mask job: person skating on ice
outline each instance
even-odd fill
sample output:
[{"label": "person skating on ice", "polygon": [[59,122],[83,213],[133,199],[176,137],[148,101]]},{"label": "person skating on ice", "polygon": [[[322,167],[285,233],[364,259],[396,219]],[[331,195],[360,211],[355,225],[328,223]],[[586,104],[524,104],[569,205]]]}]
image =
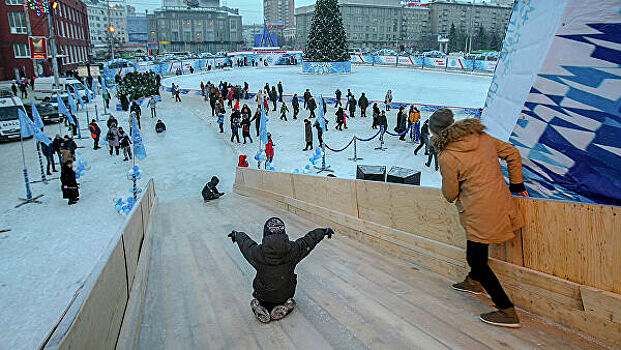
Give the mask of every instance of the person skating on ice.
[{"label": "person skating on ice", "polygon": [[262,240],[260,245],[243,232],[233,231],[228,235],[232,242],[237,244],[243,256],[257,271],[253,283],[253,298],[250,304],[255,317],[262,323],[267,323],[274,320],[280,320],[290,313],[296,305],[294,298],[297,282],[297,276],[295,272],[295,266],[304,259],[325,236],[331,238],[334,233],[331,228],[318,228],[309,232],[304,236],[294,241],[290,241],[285,228],[285,224],[280,218],[273,217],[265,221]]},{"label": "person skating on ice", "polygon": [[366,117],[366,109],[368,108],[369,102],[364,92],[362,92],[360,97],[358,101],[358,105],[360,108],[361,117]]},{"label": "person skating on ice", "polygon": [[296,120],[299,113],[300,108],[299,106],[298,95],[296,94],[295,93],[292,99],[293,115],[293,119]]},{"label": "person skating on ice", "polygon": [[313,141],[312,126],[309,120],[308,119],[304,119],[304,125],[305,139],[306,145],[303,151],[312,150],[313,148]]},{"label": "person skating on ice", "polygon": [[287,118],[286,113],[289,112],[288,108],[284,102],[282,102],[281,105],[280,112],[281,114],[280,119],[286,121],[287,121]]},{"label": "person skating on ice", "polygon": [[384,104],[385,104],[386,111],[390,111],[390,109],[392,101],[392,91],[390,90],[388,90],[386,95],[385,98]]},{"label": "person skating on ice", "polygon": [[[522,161],[519,151],[510,144],[499,140],[484,132],[485,127],[479,119],[473,118],[454,122],[452,110],[443,108],[434,112],[429,120],[429,128],[433,138],[434,147],[439,153],[440,170],[442,177],[442,194],[448,202],[454,202],[460,214],[460,221],[467,234],[466,257],[470,270],[464,281],[453,285],[453,289],[474,294],[480,294],[485,290],[491,297],[498,310],[480,315],[480,320],[489,324],[506,327],[520,327],[520,321],[513,305],[488,263],[488,245],[502,243],[513,238],[515,234],[524,224],[522,216],[518,209],[511,192],[528,196],[523,183]],[[506,161],[509,177],[509,187],[505,181],[499,159]]]}]

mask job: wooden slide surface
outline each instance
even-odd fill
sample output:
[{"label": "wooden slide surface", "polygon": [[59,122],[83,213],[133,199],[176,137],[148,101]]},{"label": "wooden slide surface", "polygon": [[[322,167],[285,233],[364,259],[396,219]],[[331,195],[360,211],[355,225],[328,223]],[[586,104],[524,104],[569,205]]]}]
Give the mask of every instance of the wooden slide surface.
[{"label": "wooden slide surface", "polygon": [[553,325],[521,311],[522,329],[507,329],[490,326],[478,321],[478,313],[491,311],[491,301],[485,296],[477,297],[453,291],[449,281],[434,274],[419,270],[413,265],[376,250],[338,233],[331,240],[325,239],[297,266],[298,282],[296,294],[297,308],[282,321],[262,324],[255,319],[249,307],[255,271],[243,258],[237,247],[226,235],[233,229],[246,232],[258,242],[262,236],[263,223],[270,217],[277,216],[285,221],[290,239],[295,239],[316,227],[312,222],[280,209],[263,205],[250,198],[230,193],[216,201],[205,203],[198,197],[160,203],[152,222],[153,235],[152,252],[139,340],[139,349],[418,349],[443,349],[452,348],[475,349],[579,349],[600,347],[569,331]]}]

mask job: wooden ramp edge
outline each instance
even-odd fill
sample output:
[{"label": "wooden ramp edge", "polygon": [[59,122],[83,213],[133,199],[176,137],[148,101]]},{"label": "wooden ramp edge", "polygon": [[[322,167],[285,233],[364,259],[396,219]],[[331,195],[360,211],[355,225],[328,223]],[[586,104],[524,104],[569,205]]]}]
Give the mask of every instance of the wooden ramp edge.
[{"label": "wooden ramp edge", "polygon": [[[520,236],[502,245],[491,246],[490,264],[515,304],[523,309],[542,316],[614,347],[621,347],[621,247],[621,207],[517,198],[518,206],[527,220]],[[235,193],[259,199],[264,203],[281,208],[306,218],[320,225],[329,225],[344,234],[454,281],[462,280],[468,271],[465,255],[466,235],[459,223],[458,213],[452,204],[446,202],[438,189],[376,182],[303,175],[238,168],[234,188]]]},{"label": "wooden ramp edge", "polygon": [[38,349],[112,349],[116,346],[130,293],[136,283],[138,262],[145,259],[140,253],[151,250],[144,245],[145,234],[153,213],[157,205],[157,198],[153,180],[150,179],[143,194],[127,217],[118,235],[114,237],[98,260],[92,271],[75,294],[73,299],[48,336]]}]

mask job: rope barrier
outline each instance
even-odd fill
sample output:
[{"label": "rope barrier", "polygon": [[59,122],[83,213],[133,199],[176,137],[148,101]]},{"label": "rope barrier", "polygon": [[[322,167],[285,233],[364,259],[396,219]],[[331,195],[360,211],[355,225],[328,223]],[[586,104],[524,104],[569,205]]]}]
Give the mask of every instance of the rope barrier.
[{"label": "rope barrier", "polygon": [[400,133],[396,134],[394,134],[390,132],[387,130],[386,129],[386,133],[392,136],[401,136],[407,133],[415,124],[414,123],[412,124],[404,131]]},{"label": "rope barrier", "polygon": [[336,153],[341,152],[348,148],[353,142],[355,138],[354,136],[350,141],[344,148],[337,150],[331,148],[325,143],[324,143],[326,148]]},{"label": "rope barrier", "polygon": [[381,130],[380,128],[376,134],[371,137],[366,139],[362,139],[355,136],[355,138],[359,141],[365,142],[370,141],[372,140],[380,134]]}]

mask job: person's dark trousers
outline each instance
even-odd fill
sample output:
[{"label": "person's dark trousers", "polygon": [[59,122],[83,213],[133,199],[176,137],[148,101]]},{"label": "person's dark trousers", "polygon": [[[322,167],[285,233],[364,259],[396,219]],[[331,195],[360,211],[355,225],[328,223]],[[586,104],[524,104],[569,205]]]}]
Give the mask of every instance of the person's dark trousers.
[{"label": "person's dark trousers", "polygon": [[240,140],[238,132],[236,132],[232,134],[230,142],[231,141],[232,143],[235,137],[236,139],[238,144],[239,142],[240,144]]},{"label": "person's dark trousers", "polygon": [[293,113],[294,111],[293,115],[293,119],[297,119],[297,116],[299,112],[299,108],[294,108]]},{"label": "person's dark trousers", "polygon": [[304,109],[308,109],[307,99],[305,98],[304,97],[303,106]]},{"label": "person's dark trousers", "polygon": [[274,100],[273,103],[273,111],[276,111],[276,100]]},{"label": "person's dark trousers", "polygon": [[73,124],[71,124],[72,132],[72,136],[76,136],[77,134],[77,125]]},{"label": "person's dark trousers", "polygon": [[361,108],[361,117],[366,117],[366,106],[365,108]]},{"label": "person's dark trousers", "polygon": [[109,105],[110,101],[108,98],[106,101],[105,99],[106,107],[107,108],[109,109]]},{"label": "person's dark trousers", "polygon": [[431,150],[428,154],[428,159],[425,165],[429,167],[431,163],[432,157],[434,158],[435,168],[437,171],[439,167],[438,164],[438,156],[437,152],[431,152]]},{"label": "person's dark trousers", "polygon": [[281,115],[280,119],[286,121],[287,121],[286,113],[283,112]]},{"label": "person's dark trousers", "polygon": [[220,132],[220,133],[224,133],[223,124],[219,124]]},{"label": "person's dark trousers", "polygon": [[312,110],[311,109],[309,118],[315,118],[316,116],[314,110]]},{"label": "person's dark trousers", "polygon": [[467,262],[471,269],[469,276],[476,281],[480,282],[495,304],[500,309],[505,309],[514,306],[505,292],[496,276],[489,266],[488,263],[488,244],[480,243],[468,240],[466,253],[467,255]]},{"label": "person's dark trousers", "polygon": [[426,143],[425,142],[421,141],[419,145],[415,148],[414,152],[415,156],[419,150],[423,147],[424,147]]},{"label": "person's dark trousers", "polygon": [[334,129],[338,130],[342,130],[342,128],[343,124],[341,123],[337,123],[336,128]]},{"label": "person's dark trousers", "polygon": [[151,108],[151,114],[152,118],[156,117],[156,110],[155,108]]},{"label": "person's dark trousers", "polygon": [[279,95],[279,102],[283,102],[283,96],[282,91]]},{"label": "person's dark trousers", "polygon": [[260,133],[260,125],[259,123],[255,123],[256,135],[256,137],[259,137]]},{"label": "person's dark trousers", "polygon": [[335,109],[336,107],[337,109],[340,105],[342,108],[342,104],[340,100],[340,99],[336,99]]},{"label": "person's dark trousers", "polygon": [[62,156],[60,151],[56,151],[56,153],[58,157],[58,162],[60,166],[62,163]]},{"label": "person's dark trousers", "polygon": [[318,134],[319,147],[320,146],[324,145],[323,144],[323,139],[322,135],[320,135]]},{"label": "person's dark trousers", "polygon": [[311,140],[310,142],[306,142],[306,146],[304,150],[304,151],[311,150],[313,149],[313,145]]},{"label": "person's dark trousers", "polygon": [[47,174],[50,175],[51,175],[50,169],[50,165],[54,172],[58,171],[55,168],[55,163],[53,155],[48,155],[50,156],[46,156],[47,166]]},{"label": "person's dark trousers", "polygon": [[246,144],[247,142],[246,143],[246,138],[250,139],[250,143],[253,143],[253,141],[250,135],[248,134],[243,134],[243,141],[244,139],[243,143]]},{"label": "person's dark trousers", "polygon": [[210,102],[212,117],[215,116],[215,102],[213,103]]},{"label": "person's dark trousers", "polygon": [[95,150],[100,148],[98,144],[99,142],[99,137],[97,137],[93,139],[94,143],[94,145],[93,149]]},{"label": "person's dark trousers", "polygon": [[175,102],[181,102],[181,100],[178,93],[177,95],[176,93],[175,98]]}]

